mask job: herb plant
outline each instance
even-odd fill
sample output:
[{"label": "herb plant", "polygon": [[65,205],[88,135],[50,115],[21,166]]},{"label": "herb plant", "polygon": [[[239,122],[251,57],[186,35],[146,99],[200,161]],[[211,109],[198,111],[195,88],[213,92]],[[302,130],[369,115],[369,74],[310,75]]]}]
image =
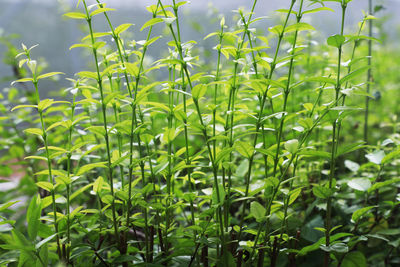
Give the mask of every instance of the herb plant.
[{"label": "herb plant", "polygon": [[[8,62],[13,68],[16,76],[6,100],[1,103],[3,149],[8,151],[1,161],[6,174],[11,174],[10,163],[24,165],[25,172],[17,191],[31,198],[19,216],[10,192],[0,195],[4,203],[0,208],[3,228],[0,235],[1,263],[8,266],[204,266],[364,266],[384,262],[391,267],[399,263],[399,168],[400,142],[395,103],[391,105],[391,131],[379,131],[370,121],[371,102],[378,100],[370,92],[383,64],[381,59],[390,56],[379,50],[379,40],[373,37],[373,2],[369,0],[369,12],[365,13],[354,34],[346,34],[351,30],[346,21],[351,0],[291,0],[288,8],[278,10],[278,23],[264,32],[266,17],[258,17],[258,0],[250,1],[248,9],[237,9],[232,20],[219,16],[215,31],[203,38],[215,45],[211,58],[201,53],[200,44],[184,37],[181,8],[188,2],[159,0],[147,7],[149,18],[140,29],[130,23],[114,25],[109,14],[117,11],[98,1],[78,0],[75,11],[64,14],[66,18],[82,21],[87,35],[70,49],[81,49],[91,55],[89,70],[80,71],[72,78],[67,78],[71,86],[62,90],[58,100],[43,98],[41,84],[42,80],[65,76],[60,72],[46,72],[34,58],[34,48],[23,45],[20,54],[10,42]],[[336,1],[341,11],[337,16],[338,33],[326,39],[315,37],[316,27],[306,22],[317,12],[335,12],[324,3]],[[149,55],[157,42],[163,45],[162,57],[153,61]],[[146,40],[133,40],[129,32],[145,31]],[[108,29],[99,32],[96,23],[105,20]],[[25,90],[26,98],[16,99],[16,90]],[[362,121],[364,126],[355,131],[352,121]],[[164,29],[162,38],[156,35],[158,29]]]}]

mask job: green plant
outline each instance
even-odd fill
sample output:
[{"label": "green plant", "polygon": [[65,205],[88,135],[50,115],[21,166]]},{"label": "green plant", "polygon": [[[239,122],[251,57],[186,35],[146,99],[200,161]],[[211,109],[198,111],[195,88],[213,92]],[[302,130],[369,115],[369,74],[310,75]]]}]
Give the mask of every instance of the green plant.
[{"label": "green plant", "polygon": [[[399,168],[400,142],[395,104],[391,102],[390,132],[377,132],[367,116],[372,95],[368,93],[372,82],[371,67],[379,80],[379,70],[388,72],[380,61],[390,56],[377,48],[378,59],[371,60],[372,43],[371,22],[368,36],[364,35],[365,25],[374,19],[370,12],[364,15],[354,35],[344,35],[346,12],[352,0],[335,0],[341,8],[339,33],[317,44],[312,33],[319,31],[304,18],[319,12],[334,12],[323,4],[330,1],[291,0],[288,9],[278,10],[278,23],[263,34],[264,17],[256,17],[258,0],[252,1],[248,12],[243,9],[236,10],[232,21],[221,15],[216,30],[203,38],[217,45],[208,63],[196,47],[202,45],[183,36],[181,9],[188,2],[172,0],[169,4],[161,0],[147,7],[149,18],[139,30],[147,32],[145,40],[132,40],[128,32],[136,27],[131,23],[114,26],[108,13],[116,11],[98,0],[91,6],[87,0],[78,0],[77,11],[67,12],[64,17],[83,21],[87,35],[70,47],[86,49],[92,57],[91,70],[79,71],[68,89],[61,90],[62,101],[41,98],[40,80],[63,74],[58,72],[45,73],[32,58],[33,49],[23,45],[20,55],[13,47],[11,66],[21,68],[13,85],[33,87],[29,103],[17,103],[12,96],[2,104],[2,112],[17,117],[25,116],[32,126],[23,131],[7,117],[2,138],[13,141],[7,160],[16,158],[30,167],[18,188],[31,199],[25,215],[13,220],[10,216],[15,203],[7,194],[1,195],[2,225],[10,226],[0,233],[1,263],[13,266],[47,265],[78,266],[309,266],[365,266],[382,261],[396,265],[400,232],[397,212],[399,202]],[[162,58],[153,61],[148,56],[156,42],[165,44]],[[353,123],[363,118],[368,131],[355,131]],[[108,28],[106,32],[97,32],[97,22],[104,19]],[[163,39],[156,35],[158,29],[164,29]],[[355,158],[365,152],[367,161]],[[369,99],[363,114],[364,96]],[[30,138],[24,142],[24,133]]]}]

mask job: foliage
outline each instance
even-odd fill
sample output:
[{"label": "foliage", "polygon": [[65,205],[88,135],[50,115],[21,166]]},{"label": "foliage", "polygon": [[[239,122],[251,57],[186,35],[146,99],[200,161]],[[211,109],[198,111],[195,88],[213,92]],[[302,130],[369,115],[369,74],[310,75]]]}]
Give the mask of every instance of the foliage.
[{"label": "foliage", "polygon": [[[149,20],[139,28],[131,24],[113,25],[108,13],[116,11],[99,2],[91,6],[80,0],[76,11],[65,13],[65,17],[81,21],[88,31],[80,42],[70,47],[90,52],[93,60],[90,69],[78,72],[58,99],[43,99],[41,89],[44,81],[62,76],[61,72],[44,72],[45,65],[33,59],[34,47],[17,49],[8,41],[9,52],[6,61],[14,70],[16,79],[1,97],[1,149],[6,152],[1,159],[1,175],[12,175],[11,164],[22,166],[26,173],[16,189],[2,193],[0,247],[2,265],[16,266],[212,266],[364,266],[385,263],[394,266],[399,262],[399,170],[400,142],[397,118],[396,102],[379,106],[378,98],[369,92],[371,86],[385,88],[385,60],[392,56],[384,53],[366,26],[373,23],[372,8],[362,19],[355,34],[346,34],[346,11],[352,0],[336,0],[342,11],[338,16],[339,33],[319,42],[313,39],[317,30],[304,19],[318,12],[333,12],[322,1],[292,0],[288,9],[279,10],[281,21],[264,33],[259,28],[265,18],[256,16],[257,4],[255,0],[249,12],[239,9],[231,22],[222,17],[216,31],[206,36],[207,42],[215,42],[214,51],[210,57],[200,49],[201,45],[182,36],[180,10],[187,2],[172,0],[171,6],[160,0],[148,7]],[[147,54],[157,43],[162,43],[165,56],[152,62]],[[147,33],[146,40],[131,40],[128,33],[137,30]],[[107,32],[97,32],[95,28],[97,19],[104,19],[109,27]],[[30,200],[16,208],[15,195],[29,196]],[[152,34],[156,27],[165,28],[163,39]],[[386,120],[383,130],[375,123]]]}]

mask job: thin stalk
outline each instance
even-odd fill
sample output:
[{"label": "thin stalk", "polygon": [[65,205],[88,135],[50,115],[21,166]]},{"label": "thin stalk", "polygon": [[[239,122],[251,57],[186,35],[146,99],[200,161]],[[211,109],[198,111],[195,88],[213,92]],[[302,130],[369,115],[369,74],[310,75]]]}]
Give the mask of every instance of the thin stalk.
[{"label": "thin stalk", "polygon": [[[172,196],[171,191],[172,168],[172,140],[168,140],[167,148],[168,158],[168,166],[167,183],[167,195],[165,217],[165,240],[167,247],[167,252],[169,248],[168,239],[168,233],[171,221],[171,208],[170,210]],[[168,122],[168,131],[172,130],[173,120],[173,116],[172,112],[173,108],[173,100],[171,90],[168,90],[168,103],[169,107]],[[175,75],[176,73],[175,66],[171,66],[169,69],[169,81],[173,83],[175,88],[174,80],[175,82]],[[169,131],[168,134],[169,137]]]},{"label": "thin stalk", "polygon": [[[332,190],[333,181],[335,173],[336,162],[337,140],[337,135],[339,134],[337,130],[338,122],[334,120],[333,125],[332,136],[331,159],[329,181],[329,189]],[[326,247],[330,247],[330,234],[331,226],[332,198],[330,195],[327,200],[327,207],[325,225],[325,239],[326,237],[325,243]],[[336,106],[339,106],[337,101],[339,98],[341,87],[340,79],[341,77],[342,48],[341,44],[338,49],[337,72],[337,78],[335,88],[335,98]],[[343,0],[341,5],[342,9],[341,29],[340,33],[343,37],[344,30],[345,18],[347,5]],[[326,252],[324,259],[324,266],[327,267],[329,266],[330,256],[330,252]]]},{"label": "thin stalk", "polygon": [[[75,102],[76,98],[76,94],[74,92],[72,101],[71,112],[70,117],[71,125],[68,132],[68,143],[67,164],[67,172],[68,182],[70,179],[70,177],[72,173],[71,151],[72,145],[72,134],[74,129],[74,125],[73,125],[75,113],[76,104]],[[70,225],[70,193],[71,191],[70,184],[66,184],[66,197],[67,201],[66,206],[67,230],[67,242],[66,261],[69,262],[70,248],[71,243],[70,236],[70,230],[71,232]]]},{"label": "thin stalk", "polygon": [[[277,173],[277,169],[279,161],[281,142],[283,134],[284,124],[286,116],[287,106],[288,99],[291,91],[290,88],[291,80],[294,73],[294,59],[299,30],[296,30],[294,34],[294,38],[292,46],[291,57],[289,65],[288,76],[286,87],[284,90],[284,100],[281,119],[278,131],[277,140],[277,146],[274,161],[273,173],[273,177],[275,177]],[[300,23],[302,16],[303,0],[301,0],[298,13],[297,14],[297,23]],[[267,229],[269,229],[269,223],[271,222],[267,218]],[[279,248],[280,239],[276,241]],[[271,197],[270,202],[274,201]],[[265,235],[267,237],[269,233]],[[266,242],[268,239],[266,237]],[[287,206],[286,209],[287,211]]]},{"label": "thin stalk", "polygon": [[[220,78],[220,73],[221,55],[222,43],[224,35],[224,23],[221,22],[221,26],[219,34],[219,43],[217,47],[217,64],[216,73],[214,81],[218,82]],[[213,136],[215,139],[216,135],[216,124],[217,102],[218,90],[219,86],[216,82],[214,89],[214,98],[213,119]],[[227,206],[225,209],[225,224],[226,230],[225,228],[226,232],[228,227],[228,222],[227,213],[229,212],[229,208]],[[216,138],[213,142],[213,153],[214,157],[216,157],[216,153],[217,141]],[[225,187],[225,180],[223,175],[223,184]],[[228,193],[228,200],[229,198],[229,191]]]},{"label": "thin stalk", "polygon": [[[150,39],[153,27],[151,26],[148,32],[145,45],[143,46],[143,50],[142,55],[140,59],[139,70],[138,74],[135,80],[134,92],[132,92],[130,82],[128,76],[128,72],[126,68],[126,63],[128,60],[125,49],[122,44],[123,44],[120,36],[116,33],[106,12],[104,14],[108,23],[117,47],[118,54],[121,63],[124,70],[124,74],[129,95],[133,99],[137,95],[140,82],[142,75],[143,65],[145,56],[148,48],[147,43]],[[126,224],[129,230],[130,224],[131,201],[132,195],[133,167],[134,163],[133,154],[133,148],[135,128],[139,128],[136,112],[137,107],[136,103],[132,103],[132,118],[130,140],[130,156],[129,173],[128,196],[128,204],[126,218]],[[138,148],[139,156],[141,159],[144,158],[142,151],[141,139],[139,134],[137,134]],[[145,179],[144,172],[144,164],[142,161],[140,164],[142,178],[143,183]],[[153,18],[155,17],[158,9],[158,4],[156,10],[153,14]],[[145,231],[148,233],[148,226],[146,221]],[[147,217],[147,209],[144,209],[144,216]],[[146,245],[146,255],[149,255],[148,247]],[[98,4],[102,7],[102,5],[99,0],[96,0]],[[124,235],[126,238],[126,231]],[[140,114],[140,107],[139,112]]]},{"label": "thin stalk", "polygon": [[[284,90],[284,100],[282,112],[282,116],[278,132],[277,139],[277,147],[275,156],[274,160],[273,177],[275,177],[279,160],[280,150],[280,145],[283,133],[284,126],[284,122],[286,117],[287,104],[289,95],[291,91],[290,89],[290,85],[294,70],[294,58],[295,54],[298,35],[298,30],[296,30],[294,34],[294,40],[292,46],[291,57],[289,65],[288,76],[286,87]],[[301,0],[299,9],[297,17],[297,23],[300,23],[302,16],[303,0]]]},{"label": "thin stalk", "polygon": [[[114,113],[114,117],[115,123],[119,123],[120,121],[120,117],[121,109],[117,106],[116,102],[113,102],[112,105]],[[117,142],[119,157],[122,157],[123,147],[122,149],[122,144],[123,140],[122,139],[122,135],[119,131],[116,133],[117,137]],[[115,92],[114,88],[113,77],[111,73],[107,74],[109,82],[111,91],[113,93]],[[124,174],[123,167],[124,166],[120,165],[120,174],[121,186],[123,189],[125,184],[124,181]],[[119,90],[120,80],[118,76],[116,84],[116,89],[117,87],[119,92]],[[108,62],[105,57],[104,64],[105,62],[105,67],[109,66]]]},{"label": "thin stalk", "polygon": [[[247,22],[244,15],[240,10],[241,19],[244,27],[244,31],[242,37],[238,42],[236,50],[235,61],[232,81],[228,103],[228,107],[225,127],[226,135],[228,135],[228,128],[229,130],[229,147],[232,148],[234,144],[234,126],[235,104],[236,95],[239,87],[238,84],[238,75],[239,65],[238,61],[241,57],[241,51],[243,48],[246,35],[248,36],[249,42],[252,49],[252,42],[248,28],[254,12],[257,2],[256,0],[253,3]],[[232,182],[232,170],[230,167],[228,170],[228,190],[227,194],[228,198],[226,203],[225,212],[225,224],[226,230],[228,230],[229,222],[230,198]],[[253,66],[256,72],[256,76],[258,76],[257,66],[253,50],[252,52]],[[223,184],[225,188],[225,170],[223,168]],[[232,151],[229,155],[229,161],[232,162]],[[245,203],[243,207],[245,210]]]},{"label": "thin stalk", "polygon": [[[188,130],[186,118],[186,114],[185,116],[184,121],[184,128],[185,144],[186,154],[185,152],[186,160],[186,165],[190,165],[191,163],[189,149]],[[174,14],[177,19],[176,21],[177,31],[177,37],[180,44],[181,42],[180,26],[178,8],[176,4],[175,0],[173,0],[173,8]],[[192,169],[188,167],[187,172],[189,184],[189,189],[190,193],[193,193],[195,189],[191,177]],[[189,200],[191,215],[191,224],[195,226],[195,213],[193,201],[191,197],[190,198],[190,202]],[[182,68],[181,67],[181,71],[182,85],[181,86],[184,92],[186,92],[186,85],[184,75]],[[187,114],[187,109],[186,94],[183,94],[183,103],[184,113]],[[197,232],[195,230],[194,234],[195,238],[196,241]]]},{"label": "thin stalk", "polygon": [[[43,131],[42,136],[46,154],[47,162],[47,166],[49,173],[49,181],[54,187],[56,184],[55,180],[52,174],[52,167],[49,148],[48,147],[48,136],[46,130],[46,126],[44,120],[43,111],[38,109],[42,131]],[[64,260],[63,259],[60,243],[60,239],[57,218],[57,212],[55,194],[55,189],[53,189],[52,191],[51,189],[52,204],[53,214],[54,226],[56,237],[57,249],[57,253],[60,260]],[[33,84],[35,88],[37,102],[38,106],[40,102],[40,97],[38,87],[38,82],[36,79],[36,74],[33,74],[33,80],[34,78]]]},{"label": "thin stalk", "polygon": [[[369,67],[367,75],[367,93],[370,93],[370,88],[371,84],[373,81],[373,76],[371,66],[372,68],[372,39],[368,40],[368,65]],[[368,130],[369,110],[369,102],[370,98],[367,96],[365,101],[364,130],[364,140],[367,144],[368,142]],[[369,21],[369,30],[368,35],[369,37],[373,37],[373,21],[371,18]],[[368,1],[369,10],[369,14],[373,16],[373,9],[372,0]]]},{"label": "thin stalk", "polygon": [[[46,156],[47,160],[47,166],[49,174],[48,177],[50,183],[54,186],[57,184],[52,174],[52,166],[48,142],[45,122],[44,121],[43,110],[38,108],[38,112],[39,114],[42,132],[43,143],[45,147]],[[52,204],[53,214],[54,226],[56,237],[57,249],[57,253],[60,260],[63,260],[62,250],[61,249],[59,232],[57,218],[57,211],[55,199],[55,189],[51,190]],[[38,86],[38,81],[36,71],[36,65],[32,70],[32,82],[34,86],[35,90],[36,100],[37,106],[39,107],[40,100],[40,96]],[[29,50],[24,49],[26,55],[29,63],[31,59]]]},{"label": "thin stalk", "polygon": [[[359,41],[358,39],[354,41],[354,43],[350,59],[350,63],[348,67],[347,68],[347,74],[349,74],[352,70],[352,64],[351,64],[355,56],[356,49],[358,45]],[[336,147],[336,151],[338,147],[340,139],[340,135],[342,123],[341,120],[340,122],[339,120],[337,129],[338,135],[336,139],[337,139],[338,144]],[[358,31],[357,34],[358,38],[360,36],[363,28],[366,22],[366,20],[367,16],[365,16],[362,21]],[[344,95],[343,97],[342,104],[340,105],[344,106],[345,105],[346,95]],[[348,80],[345,84],[344,88],[347,89],[349,84],[349,82]]]},{"label": "thin stalk", "polygon": [[116,239],[119,245],[119,249],[121,249],[121,245],[118,227],[118,224],[116,216],[115,199],[113,175],[113,170],[111,166],[111,150],[109,137],[108,133],[107,124],[106,103],[105,105],[104,100],[103,84],[102,77],[100,72],[97,51],[95,47],[95,41],[91,18],[88,9],[87,5],[85,0],[81,1],[83,2],[87,18],[86,20],[88,24],[91,39],[91,43],[93,47],[92,51],[94,58],[96,66],[97,80],[99,88],[101,99],[101,106],[102,110],[103,124],[105,132],[105,136],[104,136],[106,144],[108,177],[109,179],[111,193],[112,197],[112,204],[111,202],[112,211],[113,223],[115,239]]},{"label": "thin stalk", "polygon": [[[193,99],[198,117],[202,128],[202,134],[205,140],[209,156],[209,159],[212,165],[214,180],[214,184],[216,189],[218,205],[217,210],[217,217],[220,219],[219,223],[221,234],[221,242],[225,248],[224,233],[224,229],[222,221],[222,214],[220,205],[221,201],[220,196],[218,184],[217,171],[218,167],[216,164],[214,156],[213,156],[211,147],[207,133],[207,130],[201,113],[199,104],[198,99]],[[175,44],[178,50],[179,56],[182,61],[184,60],[183,50],[182,47],[181,42],[178,41],[177,36],[171,24],[167,24],[169,28]],[[182,63],[181,66],[184,75],[182,77],[186,76],[187,82],[191,91],[193,88],[193,86],[186,62]],[[157,0],[163,12],[165,17],[168,17],[165,9],[161,1],[162,0]],[[227,253],[224,254],[226,257]],[[176,21],[179,19],[177,17]]]},{"label": "thin stalk", "polygon": [[[279,52],[284,35],[284,32],[287,26],[291,12],[295,3],[295,0],[292,0],[286,17],[283,25],[282,32],[278,37],[277,45],[275,51],[273,60],[271,64],[271,69],[269,73],[267,78],[267,82],[271,79],[275,70]],[[237,239],[240,241],[241,236],[243,229],[245,214],[247,203],[246,197],[248,197],[251,178],[251,172],[255,154],[250,157],[248,167],[245,184],[246,184],[245,195],[245,200],[244,200],[242,213],[239,226],[240,226],[239,234]],[[264,111],[265,106],[268,92],[271,86],[269,83],[261,99],[260,109],[257,115],[257,119],[254,139],[253,146],[255,148],[257,144],[258,134],[260,129],[263,125],[262,118]]]}]

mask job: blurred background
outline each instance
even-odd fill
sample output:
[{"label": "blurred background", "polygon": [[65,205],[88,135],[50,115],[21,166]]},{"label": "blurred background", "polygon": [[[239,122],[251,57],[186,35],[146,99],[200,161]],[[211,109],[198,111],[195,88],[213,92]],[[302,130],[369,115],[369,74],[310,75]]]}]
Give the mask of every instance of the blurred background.
[{"label": "blurred background", "polygon": [[[82,21],[68,20],[62,17],[63,13],[74,10],[78,0],[0,0],[0,36],[6,37],[19,48],[21,41],[28,46],[39,44],[39,47],[34,50],[34,58],[45,58],[49,66],[48,70],[65,72],[69,78],[75,73],[87,67],[87,60],[81,49],[68,50],[71,45],[79,42],[82,37],[86,35],[84,28],[79,26]],[[253,1],[247,0],[192,0],[189,5],[184,5],[182,20],[182,35],[185,40],[195,40],[203,45],[207,49],[211,49],[216,44],[204,42],[203,38],[218,27],[218,14],[224,14],[231,26],[235,23],[232,19],[234,15],[233,8],[242,7],[246,10],[250,10]],[[131,31],[135,40],[140,40],[145,38],[139,29],[150,16],[145,7],[156,2],[155,0],[105,0],[109,7],[116,8],[117,12],[110,12],[113,24],[132,23],[136,25]],[[385,34],[384,38],[385,46],[391,44],[391,40],[395,40],[398,30],[400,0],[373,0],[375,6],[383,7],[376,16],[380,18],[378,25],[383,24],[384,31],[376,31],[376,35]],[[337,12],[320,12],[307,17],[318,32],[323,34],[319,38],[322,42],[326,36],[337,33],[339,29],[340,12],[338,3],[330,2],[326,6],[333,8]],[[279,16],[274,10],[289,7],[290,0],[258,0],[255,17],[269,16],[257,24],[258,29],[265,31],[277,22]],[[354,0],[350,3],[346,23],[346,33],[356,32],[357,22],[361,20],[363,15],[360,10],[367,10],[368,0]],[[0,62],[0,71],[3,77],[0,83],[0,89],[10,85],[7,77],[12,76],[12,69],[3,62]],[[96,31],[107,30],[103,17],[97,16]],[[7,48],[4,44],[0,46],[0,58],[4,57]],[[152,48],[149,53],[153,57],[158,59],[157,49]],[[160,40],[158,45],[169,41],[169,35],[164,40]],[[163,35],[161,27],[156,34]],[[96,2],[89,0],[88,5]],[[171,0],[163,0],[168,4]]]}]

